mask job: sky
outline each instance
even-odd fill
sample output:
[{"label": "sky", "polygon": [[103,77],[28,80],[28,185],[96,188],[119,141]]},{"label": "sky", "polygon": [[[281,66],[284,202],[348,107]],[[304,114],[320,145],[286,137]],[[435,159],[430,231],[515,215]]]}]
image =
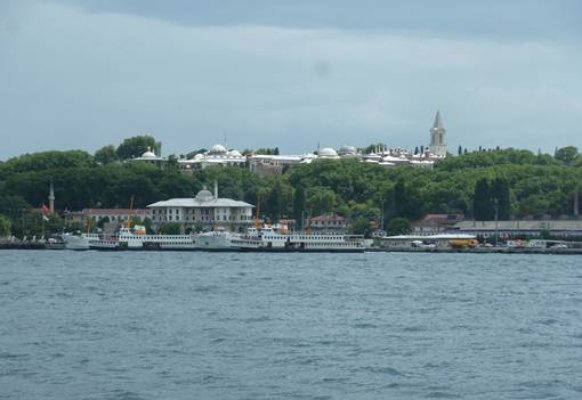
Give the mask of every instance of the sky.
[{"label": "sky", "polygon": [[0,160],[35,151],[81,149],[92,152],[108,144],[118,145],[125,138],[148,133],[163,143],[163,155],[180,154],[221,143],[237,150],[278,146],[283,154],[303,154],[319,147],[362,146],[380,142],[390,147],[412,148],[429,143],[429,133],[437,108],[442,113],[450,152],[455,153],[459,145],[469,148],[502,146],[552,152],[557,147],[572,145],[582,148],[582,2],[577,0],[491,0],[484,2],[457,0],[426,1],[358,0],[214,0],[0,0]]}]

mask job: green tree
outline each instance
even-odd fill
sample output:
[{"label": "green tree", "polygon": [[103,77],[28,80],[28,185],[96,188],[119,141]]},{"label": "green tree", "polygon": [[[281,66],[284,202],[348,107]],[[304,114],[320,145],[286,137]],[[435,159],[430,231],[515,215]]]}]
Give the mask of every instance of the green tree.
[{"label": "green tree", "polygon": [[120,160],[125,160],[141,156],[145,152],[149,149],[159,155],[161,150],[161,142],[156,142],[155,138],[151,136],[147,135],[140,135],[125,139],[116,150],[117,155]]},{"label": "green tree", "polygon": [[413,230],[410,222],[407,218],[398,217],[390,220],[387,229],[387,233],[389,236],[410,234],[409,233]]},{"label": "green tree", "polygon": [[181,225],[178,223],[169,222],[171,223],[166,223],[161,226],[160,225],[159,232],[160,234],[169,235],[177,235],[181,234]]},{"label": "green tree", "polygon": [[300,186],[295,189],[293,197],[293,216],[297,223],[300,229],[304,229],[304,221],[306,209],[306,196],[304,188]]},{"label": "green tree", "polygon": [[187,159],[191,159],[194,158],[195,155],[200,154],[204,154],[209,150],[205,148],[199,148],[201,149],[194,150],[190,152],[187,153],[186,156]]},{"label": "green tree", "polygon": [[112,145],[107,145],[96,151],[94,156],[95,162],[103,165],[111,163],[116,161],[119,159],[114,146]]},{"label": "green tree", "polygon": [[292,188],[281,179],[276,178],[270,187],[264,203],[265,212],[269,214],[273,222],[277,222],[282,216],[287,214],[288,208],[287,206],[290,205],[292,196]]},{"label": "green tree", "polygon": [[370,222],[367,218],[361,216],[352,220],[349,226],[350,233],[357,235],[363,235],[367,237],[371,236],[372,228]]},{"label": "green tree", "polygon": [[55,170],[69,168],[77,168],[93,166],[94,161],[92,156],[87,152],[79,150],[71,150],[69,151],[50,151],[27,154],[9,159],[0,166],[0,181],[12,176],[17,173],[28,173]]},{"label": "green tree", "polygon": [[473,203],[473,211],[474,219],[478,221],[489,221],[494,219],[495,212],[493,200],[491,193],[491,190],[488,179],[483,178],[478,180],[475,186],[474,192]]},{"label": "green tree", "polygon": [[567,146],[556,150],[554,157],[557,160],[567,165],[574,165],[580,157],[577,147],[571,146]]},{"label": "green tree", "polygon": [[501,220],[509,220],[511,214],[510,191],[508,181],[503,179],[498,178],[493,181],[491,186],[493,202],[497,201],[498,219]]},{"label": "green tree", "polygon": [[108,216],[104,216],[106,217],[99,218],[96,225],[97,227],[102,229],[103,228],[105,224],[110,222],[110,218]]},{"label": "green tree", "polygon": [[3,215],[0,215],[0,237],[4,237],[10,235],[11,231],[11,222],[9,218]]},{"label": "green tree", "polygon": [[314,216],[332,212],[333,210],[336,199],[336,195],[334,191],[328,188],[324,187],[312,188],[314,189],[309,190],[309,194],[307,199],[307,203],[313,217]]}]

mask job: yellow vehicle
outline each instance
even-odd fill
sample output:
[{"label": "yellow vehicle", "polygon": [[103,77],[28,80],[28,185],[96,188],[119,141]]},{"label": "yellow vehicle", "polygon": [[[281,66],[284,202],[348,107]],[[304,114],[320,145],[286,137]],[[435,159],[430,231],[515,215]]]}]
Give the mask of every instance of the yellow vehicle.
[{"label": "yellow vehicle", "polygon": [[451,248],[458,249],[475,248],[479,242],[475,239],[455,239],[449,241],[449,244]]}]

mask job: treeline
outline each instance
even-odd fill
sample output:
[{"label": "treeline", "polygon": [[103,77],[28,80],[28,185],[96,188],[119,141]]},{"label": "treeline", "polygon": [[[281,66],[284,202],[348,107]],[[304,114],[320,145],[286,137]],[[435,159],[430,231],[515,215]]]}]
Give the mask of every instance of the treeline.
[{"label": "treeline", "polygon": [[[381,166],[350,159],[317,161],[292,168],[280,176],[263,176],[250,172],[248,168],[211,167],[192,173],[183,173],[172,162],[164,169],[138,162],[120,162],[118,158],[104,162],[101,149],[94,155],[81,151],[54,151],[23,155],[0,163],[0,215],[4,216],[0,228],[10,222],[13,231],[22,233],[32,210],[47,203],[49,184],[53,181],[58,211],[100,207],[129,207],[132,198],[134,207],[144,207],[159,200],[176,197],[190,197],[205,186],[210,187],[217,179],[221,196],[244,200],[257,206],[262,217],[275,221],[282,218],[293,218],[300,222],[311,216],[334,212],[347,217],[354,231],[363,232],[384,221],[384,227],[394,218],[418,219],[429,213],[463,213],[466,217],[487,220],[493,219],[496,211],[499,220],[516,217],[572,214],[575,194],[582,183],[581,157],[575,147],[557,150],[555,155],[537,154],[524,150],[507,149],[466,153],[439,161],[432,170],[403,167],[388,169]],[[123,153],[140,155],[144,142],[128,140],[134,149]]]}]

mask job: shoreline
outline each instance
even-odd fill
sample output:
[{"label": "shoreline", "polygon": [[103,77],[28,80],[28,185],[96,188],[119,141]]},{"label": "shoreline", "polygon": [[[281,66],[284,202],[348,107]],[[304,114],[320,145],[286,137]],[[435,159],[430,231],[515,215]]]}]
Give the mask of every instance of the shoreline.
[{"label": "shoreline", "polygon": [[[582,255],[582,248],[538,248],[496,247],[468,248],[463,249],[443,248],[427,248],[395,247],[391,248],[371,247],[366,249],[362,252],[371,253],[452,253],[475,254],[528,254],[551,255]],[[90,251],[101,252],[106,250],[99,250],[91,249],[83,250],[67,249],[62,245],[35,243],[0,243],[0,250],[48,250],[53,251],[57,250],[70,251]],[[183,249],[166,249],[158,251],[169,252],[217,252],[217,249],[193,249],[189,250]],[[132,249],[131,252],[146,252],[157,251],[152,249]],[[223,252],[246,252],[236,249],[219,249]],[[343,253],[339,251],[318,251],[318,253]],[[286,251],[279,251],[276,253],[283,253]],[[312,253],[309,250],[304,253]],[[120,251],[130,251],[128,250],[117,250]]]}]

